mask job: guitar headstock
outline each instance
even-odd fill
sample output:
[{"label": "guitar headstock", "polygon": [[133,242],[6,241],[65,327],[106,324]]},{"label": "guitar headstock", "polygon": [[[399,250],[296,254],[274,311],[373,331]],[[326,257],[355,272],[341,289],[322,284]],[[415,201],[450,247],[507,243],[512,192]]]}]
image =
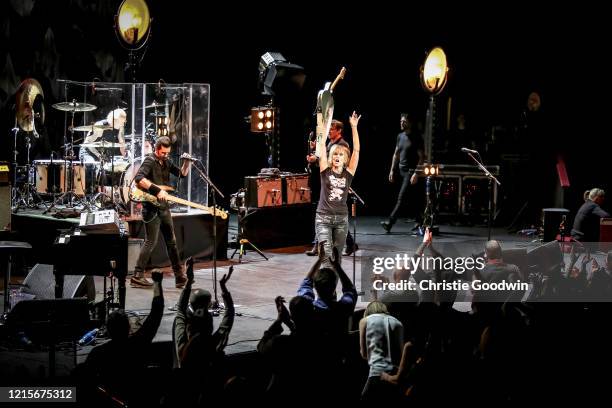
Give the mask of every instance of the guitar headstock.
[{"label": "guitar headstock", "polygon": [[338,75],[334,81],[333,82],[330,88],[330,91],[333,91],[335,87],[339,81],[345,78],[346,71],[346,67],[342,67]]},{"label": "guitar headstock", "polygon": [[222,209],[222,208],[218,206],[216,207],[210,207],[210,211],[214,216],[218,216],[222,219],[224,220],[227,219],[228,215],[228,212]]}]

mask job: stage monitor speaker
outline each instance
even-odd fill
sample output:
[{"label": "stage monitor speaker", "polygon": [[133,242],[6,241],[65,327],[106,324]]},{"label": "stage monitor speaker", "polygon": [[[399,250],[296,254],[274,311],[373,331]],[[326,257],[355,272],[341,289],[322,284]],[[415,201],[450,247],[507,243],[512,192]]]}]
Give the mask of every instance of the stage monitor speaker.
[{"label": "stage monitor speaker", "polygon": [[246,196],[246,205],[250,208],[258,208],[276,206],[282,206],[282,185],[280,176],[275,178],[254,176],[249,176],[245,178],[245,187],[247,191]]},{"label": "stage monitor speaker", "polygon": [[[36,296],[36,299],[55,299],[55,276],[53,272],[53,265],[43,264],[36,264],[31,270],[25,279],[23,283],[26,287],[25,291]],[[93,276],[87,275],[66,275],[64,279],[64,289],[63,293],[65,298],[87,297],[87,301],[91,302],[95,300],[95,286]]]},{"label": "stage monitor speaker", "polygon": [[510,248],[508,249],[503,249],[502,254],[503,261],[508,264],[516,265],[519,269],[521,276],[521,280],[526,281],[529,273],[528,268],[527,248]]},{"label": "stage monitor speaker", "polygon": [[543,208],[542,213],[543,238],[544,242],[554,241],[563,228],[564,235],[568,236],[570,226],[568,225],[569,219],[568,220],[569,210],[562,208]]}]

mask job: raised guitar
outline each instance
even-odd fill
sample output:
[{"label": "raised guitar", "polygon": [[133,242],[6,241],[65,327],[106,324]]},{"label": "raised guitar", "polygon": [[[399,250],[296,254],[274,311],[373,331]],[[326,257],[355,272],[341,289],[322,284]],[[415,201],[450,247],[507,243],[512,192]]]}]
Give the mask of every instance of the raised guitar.
[{"label": "raised guitar", "polygon": [[[169,194],[165,197],[167,201],[173,202],[202,210],[209,214],[215,215],[223,219],[227,219],[227,212],[218,208],[209,207],[173,196]],[[160,206],[158,199],[153,195],[144,191],[137,187],[135,183],[131,183],[129,195],[131,201],[138,202],[149,202],[156,206]],[[169,191],[167,186],[158,186],[163,190]]]},{"label": "raised guitar", "polygon": [[[334,110],[334,101],[332,93],[335,87],[342,78],[343,80],[346,73],[346,68],[342,67],[336,79],[331,83],[326,83],[323,89],[318,93],[317,100],[317,107],[316,111],[317,115],[317,119],[316,134],[317,142],[322,138],[328,137]],[[321,153],[318,149],[318,143],[315,144],[317,150],[315,154],[320,158]]]}]

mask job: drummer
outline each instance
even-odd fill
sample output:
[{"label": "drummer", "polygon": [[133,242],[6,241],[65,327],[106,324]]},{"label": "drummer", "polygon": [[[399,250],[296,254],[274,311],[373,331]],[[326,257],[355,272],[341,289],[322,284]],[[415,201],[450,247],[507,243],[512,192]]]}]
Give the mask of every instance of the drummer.
[{"label": "drummer", "polygon": [[124,135],[125,131],[124,128],[127,121],[127,115],[124,109],[116,109],[108,113],[106,119],[95,122],[91,132],[84,138],[84,143],[98,143],[102,142],[115,143],[119,143],[119,148],[105,148],[107,149],[89,147],[80,149],[79,156],[80,160],[84,162],[100,162],[102,158],[102,153],[106,162],[111,156],[115,156],[120,153],[121,157],[126,157],[126,147]]}]

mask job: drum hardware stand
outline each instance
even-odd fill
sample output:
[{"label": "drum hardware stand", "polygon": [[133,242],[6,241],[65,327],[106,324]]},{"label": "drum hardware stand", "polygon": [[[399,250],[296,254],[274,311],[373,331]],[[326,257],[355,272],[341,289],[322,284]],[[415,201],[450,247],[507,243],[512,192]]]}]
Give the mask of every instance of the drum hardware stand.
[{"label": "drum hardware stand", "polygon": [[17,183],[17,168],[18,170],[17,157],[18,153],[17,148],[17,135],[20,129],[17,126],[11,130],[14,132],[14,145],[13,158],[14,176],[11,206],[13,212],[17,213],[20,208],[38,208],[38,204],[34,204],[34,197],[47,208],[46,204],[42,198],[38,193],[34,185],[32,176],[33,172],[32,164],[30,162],[31,139],[29,132],[26,132],[26,148],[27,155],[25,167],[27,171],[26,177],[26,181],[20,192]]},{"label": "drum hardware stand", "polygon": [[[92,210],[86,200],[81,200],[74,191],[74,175],[73,162],[75,158],[74,151],[74,116],[76,111],[76,107],[70,111],[71,115],[70,135],[70,143],[64,143],[65,148],[64,159],[70,160],[68,165],[64,160],[65,177],[69,177],[67,181],[65,179],[66,187],[66,191],[55,200],[42,214],[46,214],[59,203],[61,203],[67,196],[68,200],[67,208],[73,209],[73,197],[89,212]],[[72,103],[76,104],[76,100],[73,100]]]}]

